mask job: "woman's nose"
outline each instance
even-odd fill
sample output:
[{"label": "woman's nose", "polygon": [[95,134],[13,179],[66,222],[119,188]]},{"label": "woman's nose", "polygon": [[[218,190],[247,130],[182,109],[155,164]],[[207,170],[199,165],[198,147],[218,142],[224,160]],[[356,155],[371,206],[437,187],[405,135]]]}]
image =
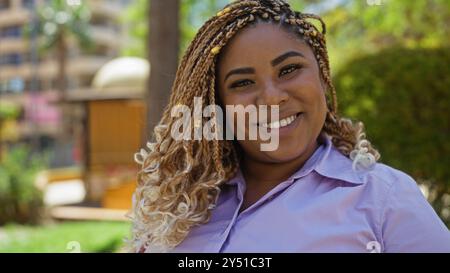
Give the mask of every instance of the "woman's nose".
[{"label": "woman's nose", "polygon": [[262,89],[260,94],[257,99],[257,105],[280,105],[287,101],[289,97],[288,93],[277,85],[271,81],[266,83]]}]

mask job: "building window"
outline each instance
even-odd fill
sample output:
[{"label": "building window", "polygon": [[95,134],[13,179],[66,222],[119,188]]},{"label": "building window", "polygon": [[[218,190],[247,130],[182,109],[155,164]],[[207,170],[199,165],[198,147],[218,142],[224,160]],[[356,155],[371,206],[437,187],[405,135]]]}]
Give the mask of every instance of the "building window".
[{"label": "building window", "polygon": [[34,58],[34,61],[31,52],[24,52],[22,56],[22,62],[25,63],[31,63],[35,62],[38,63],[42,61],[42,60],[41,56],[37,54]]},{"label": "building window", "polygon": [[0,29],[0,38],[14,37],[19,38],[22,36],[22,28],[19,26],[13,26],[9,27],[6,27],[2,29]]},{"label": "building window", "polygon": [[35,5],[35,0],[22,0],[22,3],[23,7],[24,7],[29,10],[30,10],[34,9]]},{"label": "building window", "polygon": [[23,79],[19,77],[15,77],[8,80],[6,80],[0,81],[0,94],[15,93],[21,93],[23,92],[25,87],[25,83]]},{"label": "building window", "polygon": [[0,55],[0,65],[18,65],[22,64],[22,58],[21,54],[15,53],[11,54],[3,55]]},{"label": "building window", "polygon": [[13,92],[14,93],[20,93],[24,91],[25,84],[23,79],[19,77],[14,77],[16,78],[12,78],[9,82],[9,90]]}]

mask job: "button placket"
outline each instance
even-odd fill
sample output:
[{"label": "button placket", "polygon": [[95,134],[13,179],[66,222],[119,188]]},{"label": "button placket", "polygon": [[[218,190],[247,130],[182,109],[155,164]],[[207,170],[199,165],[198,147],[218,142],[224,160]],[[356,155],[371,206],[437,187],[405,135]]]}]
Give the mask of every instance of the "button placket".
[{"label": "button placket", "polygon": [[245,186],[238,182],[236,191],[237,189],[238,202],[239,202],[236,208],[232,218],[228,225],[226,226],[225,230],[220,233],[219,237],[219,241],[220,241],[217,251],[221,253],[228,239],[231,230],[235,224],[237,220],[240,208],[242,206],[243,200],[243,194],[245,190]]}]

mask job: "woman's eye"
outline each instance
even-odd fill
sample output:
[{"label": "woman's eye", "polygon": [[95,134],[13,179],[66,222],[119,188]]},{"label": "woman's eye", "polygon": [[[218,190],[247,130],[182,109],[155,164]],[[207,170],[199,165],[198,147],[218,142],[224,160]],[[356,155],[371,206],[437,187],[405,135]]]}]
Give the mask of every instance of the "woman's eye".
[{"label": "woman's eye", "polygon": [[295,65],[289,65],[281,69],[280,74],[279,72],[279,77],[281,77],[285,75],[289,74],[295,71],[300,68],[301,68],[301,66],[297,64],[293,64]]},{"label": "woman's eye", "polygon": [[230,85],[230,88],[237,88],[246,86],[252,84],[253,82],[249,80],[241,80],[236,82],[235,82]]}]

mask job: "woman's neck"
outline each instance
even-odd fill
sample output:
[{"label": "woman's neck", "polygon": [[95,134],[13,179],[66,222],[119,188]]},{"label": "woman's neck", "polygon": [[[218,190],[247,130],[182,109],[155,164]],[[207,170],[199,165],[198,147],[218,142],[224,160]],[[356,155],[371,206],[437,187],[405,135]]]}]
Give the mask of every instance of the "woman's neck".
[{"label": "woman's neck", "polygon": [[319,144],[315,140],[302,155],[290,161],[281,163],[270,163],[253,160],[245,156],[242,160],[241,170],[245,180],[246,188],[244,195],[243,202],[239,210],[241,212],[248,208],[263,196],[279,184],[286,180],[299,169],[302,168],[305,163],[313,154]]},{"label": "woman's neck", "polygon": [[280,163],[266,162],[259,161],[248,157],[243,156],[241,170],[244,176],[247,186],[247,187],[266,188],[272,188],[289,178],[294,173],[301,168],[314,153],[319,145],[317,141],[314,141],[301,156],[289,161]]}]

